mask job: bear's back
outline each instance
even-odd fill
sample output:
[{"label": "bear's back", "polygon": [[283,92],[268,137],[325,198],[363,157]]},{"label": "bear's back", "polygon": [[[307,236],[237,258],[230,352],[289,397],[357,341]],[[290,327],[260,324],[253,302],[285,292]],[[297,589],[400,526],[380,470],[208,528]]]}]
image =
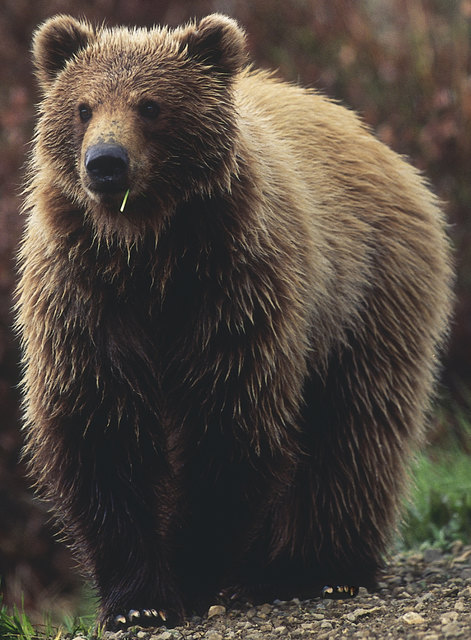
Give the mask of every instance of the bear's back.
[{"label": "bear's back", "polygon": [[[236,87],[236,107],[240,116],[241,127],[246,121],[255,133],[261,132],[260,153],[268,157],[276,156],[276,171],[281,167],[306,189],[306,199],[311,202],[310,211],[306,211],[307,218],[315,222],[316,229],[323,227],[324,231],[341,234],[347,240],[345,232],[350,225],[365,225],[376,237],[375,242],[388,242],[387,235],[398,232],[401,239],[419,243],[429,236],[431,245],[441,245],[447,250],[442,234],[444,219],[436,198],[419,172],[403,158],[377,139],[369,129],[354,112],[317,92],[278,80],[268,72],[247,70],[240,75]],[[269,145],[272,154],[263,153]]]},{"label": "bear's back", "polygon": [[[278,155],[302,174],[303,179],[317,191],[317,200],[331,206],[339,203],[341,193],[343,203],[349,206],[356,204],[356,194],[361,194],[361,205],[358,210],[364,210],[365,200],[377,201],[379,206],[396,204],[399,209],[408,210],[417,205],[417,196],[422,205],[435,204],[434,199],[416,170],[400,156],[378,140],[354,112],[312,89],[308,89],[276,79],[275,75],[262,71],[247,70],[240,75],[236,88],[236,104],[242,119],[256,120],[257,125],[278,149]],[[432,218],[438,213],[438,209],[433,206]]]}]

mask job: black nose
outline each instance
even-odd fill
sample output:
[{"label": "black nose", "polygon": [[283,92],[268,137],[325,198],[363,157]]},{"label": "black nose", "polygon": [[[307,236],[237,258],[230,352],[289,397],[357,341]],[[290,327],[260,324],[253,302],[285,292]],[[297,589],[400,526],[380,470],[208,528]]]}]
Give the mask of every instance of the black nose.
[{"label": "black nose", "polygon": [[85,167],[90,179],[90,186],[93,191],[104,193],[115,193],[125,190],[127,186],[129,163],[128,153],[124,147],[114,144],[96,144],[87,149],[85,156]]}]

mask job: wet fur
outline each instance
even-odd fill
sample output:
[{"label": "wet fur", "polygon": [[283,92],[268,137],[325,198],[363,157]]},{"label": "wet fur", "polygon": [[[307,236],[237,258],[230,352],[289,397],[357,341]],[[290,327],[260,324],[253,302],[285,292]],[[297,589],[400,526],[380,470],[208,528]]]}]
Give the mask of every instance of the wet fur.
[{"label": "wet fur", "polygon": [[[45,23],[34,37],[35,62],[43,93],[28,186],[26,233],[21,247],[18,324],[24,347],[25,430],[31,471],[99,592],[102,621],[131,608],[164,609],[173,621],[212,602],[220,591],[241,591],[260,598],[316,593],[324,584],[373,585],[397,520],[412,451],[421,442],[439,354],[449,317],[451,271],[443,218],[435,199],[413,168],[375,139],[350,111],[314,93],[246,68],[243,33],[233,21],[217,15],[175,30],[96,29],[62,15]],[[101,135],[117,137],[130,153],[132,182],[124,216],[118,204],[91,198],[82,169],[84,144]],[[150,93],[163,102],[161,119],[151,125],[139,121],[131,104]],[[77,120],[77,104],[85,99],[99,106],[88,127]]]}]

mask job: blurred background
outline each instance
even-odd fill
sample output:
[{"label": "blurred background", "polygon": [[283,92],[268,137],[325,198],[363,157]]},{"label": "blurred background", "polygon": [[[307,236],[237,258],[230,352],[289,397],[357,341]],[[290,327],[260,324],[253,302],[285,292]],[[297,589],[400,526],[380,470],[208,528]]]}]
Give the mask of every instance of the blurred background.
[{"label": "blurred background", "polygon": [[[359,111],[378,137],[426,173],[447,211],[457,264],[457,304],[451,338],[430,433],[429,457],[432,461],[437,451],[456,448],[465,456],[470,454],[471,352],[471,0],[255,0],[35,0],[2,0],[0,8],[0,576],[4,602],[19,605],[23,598],[25,609],[34,615],[34,611],[78,611],[82,585],[66,548],[55,540],[46,509],[32,497],[21,460],[18,347],[11,328],[15,271],[14,258],[24,220],[18,212],[21,201],[22,170],[32,134],[37,95],[29,51],[32,32],[40,21],[61,11],[102,23],[150,26],[156,23],[176,24],[217,10],[233,16],[245,26],[252,57],[259,66],[278,69],[281,77],[318,89]],[[462,538],[471,531],[471,504],[467,506],[465,527],[459,534]]]}]

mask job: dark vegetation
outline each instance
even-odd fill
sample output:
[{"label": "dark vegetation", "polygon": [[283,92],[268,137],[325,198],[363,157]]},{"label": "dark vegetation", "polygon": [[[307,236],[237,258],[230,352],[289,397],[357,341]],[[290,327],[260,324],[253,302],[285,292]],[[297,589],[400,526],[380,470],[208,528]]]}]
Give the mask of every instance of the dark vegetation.
[{"label": "dark vegetation", "polygon": [[[23,221],[18,212],[21,201],[22,168],[32,133],[36,95],[29,52],[31,34],[38,22],[60,11],[111,25],[120,23],[144,25],[167,23],[172,25],[217,10],[234,15],[247,29],[252,56],[258,65],[278,69],[282,77],[317,88],[358,110],[382,140],[404,155],[428,175],[437,194],[443,199],[450,223],[450,234],[456,250],[457,276],[457,305],[448,354],[445,359],[439,409],[434,416],[430,437],[432,461],[439,449],[456,447],[463,454],[471,454],[470,426],[471,382],[471,0],[255,0],[158,0],[2,0],[0,15],[0,241],[0,573],[5,604],[21,603],[22,593],[26,610],[35,611],[74,607],[79,584],[72,569],[72,561],[63,546],[54,541],[45,508],[33,500],[19,457],[21,447],[19,394],[16,386],[19,378],[18,347],[12,332],[12,294],[15,280],[14,257]],[[443,497],[442,484],[436,481],[428,505],[423,502],[411,515],[414,531],[425,518],[437,519],[432,528],[425,526],[422,539],[433,538],[444,544],[455,537],[471,535],[469,494],[451,491],[457,497],[461,526],[457,527],[455,503]],[[424,490],[434,482],[429,472]],[[469,473],[463,472],[463,483],[469,482]],[[406,534],[406,544],[418,542]]]}]

